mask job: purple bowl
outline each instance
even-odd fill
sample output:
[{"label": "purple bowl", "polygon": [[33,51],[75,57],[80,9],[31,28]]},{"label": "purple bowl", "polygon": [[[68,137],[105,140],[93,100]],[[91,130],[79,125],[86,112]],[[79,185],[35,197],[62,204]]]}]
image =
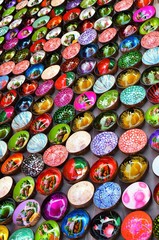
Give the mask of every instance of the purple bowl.
[{"label": "purple bowl", "polygon": [[156,130],[150,135],[149,139],[149,143],[150,147],[158,152],[159,152],[159,130],[158,129]]},{"label": "purple bowl", "polygon": [[71,0],[73,1],[68,1],[66,5],[66,10],[70,10],[79,6],[82,0]]},{"label": "purple bowl", "polygon": [[97,37],[97,31],[94,29],[88,29],[85,31],[79,36],[78,41],[81,45],[86,45],[91,43],[95,41]]},{"label": "purple bowl", "polygon": [[42,217],[43,216],[45,220],[52,220],[59,221],[63,218],[66,213],[68,206],[68,202],[67,198],[65,194],[61,192],[58,192],[54,193],[49,196],[43,201],[41,209],[42,213]]},{"label": "purple bowl", "polygon": [[14,39],[17,35],[19,31],[19,29],[18,28],[14,28],[14,29],[9,30],[5,37],[6,41],[8,41]]}]

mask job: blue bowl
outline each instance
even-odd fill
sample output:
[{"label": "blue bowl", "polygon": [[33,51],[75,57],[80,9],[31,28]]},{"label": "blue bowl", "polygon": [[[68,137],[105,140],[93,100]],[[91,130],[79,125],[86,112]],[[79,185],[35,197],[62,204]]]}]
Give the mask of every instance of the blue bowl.
[{"label": "blue bowl", "polygon": [[32,105],[33,101],[33,97],[31,96],[25,96],[23,97],[17,102],[15,106],[15,110],[18,112],[21,112],[29,110],[29,109]]},{"label": "blue bowl", "polygon": [[92,57],[97,53],[98,49],[98,45],[94,43],[90,43],[92,44],[89,44],[85,46],[81,49],[79,54],[81,58],[87,58]]},{"label": "blue bowl", "polygon": [[137,35],[133,35],[131,36],[130,36],[126,38],[122,41],[121,42],[119,46],[120,51],[124,53],[125,52],[130,52],[128,51],[139,49],[141,40],[141,36]]},{"label": "blue bowl", "polygon": [[38,79],[41,75],[44,69],[44,65],[42,64],[36,64],[34,65],[33,65],[26,70],[25,75],[28,80],[34,80]]}]

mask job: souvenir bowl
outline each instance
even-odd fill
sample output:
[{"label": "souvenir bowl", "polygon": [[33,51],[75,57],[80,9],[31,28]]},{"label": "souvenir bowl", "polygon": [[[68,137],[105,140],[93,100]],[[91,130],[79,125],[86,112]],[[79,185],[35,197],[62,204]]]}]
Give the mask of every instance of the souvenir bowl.
[{"label": "souvenir bowl", "polygon": [[154,31],[152,32],[151,32],[143,36],[141,40],[141,46],[146,49],[149,49],[154,48],[159,46],[159,33],[158,31]]},{"label": "souvenir bowl", "polygon": [[88,131],[91,130],[94,119],[94,115],[89,111],[85,111],[87,112],[82,112],[76,115],[73,120],[71,124],[71,128],[73,132],[82,131],[80,130],[84,131],[82,130],[86,131],[84,130]]},{"label": "souvenir bowl", "polygon": [[38,82],[34,80],[30,80],[32,81],[28,81],[24,82],[20,89],[20,94],[23,96],[31,95],[34,94],[34,93],[38,86]]},{"label": "souvenir bowl", "polygon": [[23,111],[25,112],[22,112],[15,116],[13,120],[12,121],[11,126],[14,132],[18,132],[23,130],[27,130],[29,127],[31,123],[32,119],[32,113],[28,111]]},{"label": "souvenir bowl", "polygon": [[[85,210],[81,209],[75,209],[66,215],[62,221],[61,226],[61,230],[64,235],[68,238],[71,239],[75,239],[83,237],[85,235],[89,225],[90,221],[90,217],[88,213]],[[73,231],[68,227],[70,223],[73,225]]]},{"label": "souvenir bowl", "polygon": [[48,139],[51,144],[61,144],[65,143],[65,142],[69,136],[71,132],[70,126],[68,124],[60,123],[62,124],[58,124],[53,127],[50,131],[48,135]]},{"label": "souvenir bowl", "polygon": [[43,50],[43,47],[46,42],[46,40],[44,39],[40,39],[36,41],[31,45],[30,50],[32,53],[35,53],[40,50]]},{"label": "souvenir bowl", "polygon": [[117,87],[122,89],[126,88],[130,86],[132,86],[138,83],[140,79],[141,75],[140,71],[136,68],[128,68],[122,71],[117,75],[116,82]]},{"label": "souvenir bowl", "polygon": [[[45,61],[47,67],[49,67],[53,65],[54,65],[58,66],[61,62],[61,58],[62,58],[60,53],[56,52],[54,52],[48,56]],[[55,74],[58,69],[58,67],[54,68],[56,67],[52,68],[55,69]],[[57,77],[59,73],[59,71],[56,76]],[[54,79],[54,76],[53,77]]]},{"label": "souvenir bowl", "polygon": [[87,74],[89,75],[84,75],[77,78],[79,79],[76,79],[75,84],[74,82],[73,89],[74,93],[79,94],[81,94],[87,91],[91,90],[91,88],[92,88],[95,81],[95,78],[93,74]]},{"label": "souvenir bowl", "polygon": [[80,4],[80,7],[85,9],[89,7],[94,5],[97,1],[98,0],[82,0]]},{"label": "souvenir bowl", "polygon": [[88,29],[82,33],[78,38],[78,40],[79,44],[83,45],[87,45],[94,42],[97,38],[97,31],[94,29]]},{"label": "souvenir bowl", "polygon": [[144,156],[138,155],[132,155],[134,156],[129,156],[125,158],[121,164],[120,163],[118,174],[120,181],[124,182],[125,183],[132,183],[138,181],[142,178],[143,178],[146,173],[148,169],[149,164],[147,160]]},{"label": "souvenir bowl", "polygon": [[11,15],[9,15],[3,18],[2,19],[0,22],[0,27],[3,27],[8,25],[12,22],[13,18],[13,16]]},{"label": "souvenir bowl", "polygon": [[158,156],[154,158],[152,164],[152,170],[156,177],[157,176],[158,177],[159,176],[158,165],[159,157]]},{"label": "souvenir bowl", "polygon": [[68,72],[63,74],[58,78],[56,79],[55,83],[55,87],[57,90],[61,90],[67,88],[67,87],[71,87],[71,86],[75,80],[75,73],[73,72]]},{"label": "souvenir bowl", "polygon": [[14,39],[17,35],[19,31],[19,29],[18,28],[14,28],[14,29],[9,30],[5,36],[5,39],[8,41]]},{"label": "souvenir bowl", "polygon": [[16,184],[13,191],[13,199],[17,202],[22,202],[28,199],[29,198],[31,198],[34,192],[35,184],[34,179],[32,177],[28,176],[21,178]]},{"label": "souvenir bowl", "polygon": [[93,91],[87,91],[89,92],[85,92],[81,94],[77,97],[76,98],[74,102],[74,106],[75,110],[79,111],[80,112],[86,111],[91,109],[95,105],[97,96],[96,95]]},{"label": "souvenir bowl", "polygon": [[94,25],[94,21],[92,20],[93,21],[89,20],[86,20],[82,21],[79,25],[79,29],[81,33],[82,31],[82,33],[89,29],[92,29]]},{"label": "souvenir bowl", "polygon": [[158,198],[159,194],[159,184],[157,184],[154,189],[153,193],[153,197],[156,203],[159,204],[159,196]]},{"label": "souvenir bowl", "polygon": [[29,132],[27,131],[20,131],[16,133],[9,139],[8,144],[8,149],[13,152],[18,152],[24,150],[25,147],[29,139]]},{"label": "souvenir bowl", "polygon": [[61,145],[54,145],[50,147],[46,150],[45,151],[43,155],[43,160],[45,164],[52,167],[56,167],[62,165],[66,160],[68,156],[68,152],[65,146]]},{"label": "souvenir bowl", "polygon": [[91,204],[94,192],[94,186],[91,182],[87,181],[81,181],[72,185],[69,189],[67,195],[69,201],[71,205],[75,208],[83,208],[89,206]]},{"label": "souvenir bowl", "polygon": [[88,132],[84,131],[79,131],[74,133],[67,139],[66,144],[66,148],[67,150],[70,154],[79,155],[84,153],[88,151],[86,150],[89,150],[89,146],[91,141],[91,136]]},{"label": "souvenir bowl", "polygon": [[152,4],[153,1],[151,0],[137,0],[135,3],[136,8],[141,8],[149,5]]},{"label": "souvenir bowl", "polygon": [[134,107],[130,108],[129,108],[123,111],[120,115],[117,122],[118,124],[121,128],[126,130],[138,127],[141,127],[144,122],[144,111],[142,109]]},{"label": "souvenir bowl", "polygon": [[24,48],[22,49],[17,51],[13,59],[14,62],[17,63],[18,63],[24,60],[29,59],[30,55],[30,52],[28,48]]},{"label": "souvenir bowl", "polygon": [[33,22],[32,27],[35,29],[37,29],[44,26],[49,22],[50,18],[50,16],[44,15],[46,16],[42,16],[38,18]]},{"label": "souvenir bowl", "polygon": [[89,175],[90,179],[93,183],[101,184],[106,182],[111,181],[115,178],[118,170],[118,165],[116,161],[113,157],[109,156],[107,156],[99,159],[91,166]]},{"label": "souvenir bowl", "polygon": [[113,152],[116,148],[118,143],[118,139],[117,135],[113,132],[110,132],[107,131],[100,133],[95,136],[92,141],[90,147],[91,151],[95,156],[100,157],[105,156],[109,154],[113,153]]},{"label": "souvenir bowl", "polygon": [[4,177],[0,178],[0,183],[1,187],[0,192],[0,201],[5,200],[7,198],[12,196],[13,189],[14,185],[14,181],[12,177],[8,176],[2,176]]},{"label": "souvenir bowl", "polygon": [[139,28],[139,32],[141,35],[145,35],[156,30],[157,31],[159,27],[159,19],[158,17],[154,17],[152,18],[147,20],[143,23],[141,24]]},{"label": "souvenir bowl", "polygon": [[154,16],[156,13],[156,8],[153,6],[145,6],[137,10],[133,13],[133,21],[139,23],[145,22],[147,20],[153,17],[154,17]]},{"label": "souvenir bowl", "polygon": [[33,33],[31,40],[33,41],[31,42],[36,42],[37,40],[41,40],[42,39],[46,36],[48,29],[47,27],[42,27],[38,29]]},{"label": "souvenir bowl", "polygon": [[124,69],[132,67],[139,67],[141,65],[142,61],[142,53],[140,51],[136,50],[128,52],[127,52],[120,56],[118,60],[118,67],[122,69]]},{"label": "souvenir bowl", "polygon": [[127,107],[133,107],[142,106],[145,102],[146,94],[146,90],[141,86],[138,85],[134,86],[130,86],[123,90],[122,91],[120,95],[120,100],[123,105]]},{"label": "souvenir bowl", "polygon": [[145,147],[147,143],[147,137],[146,133],[142,130],[137,128],[133,129],[131,129],[126,131],[120,136],[118,144],[119,150],[124,153],[129,155],[138,153],[138,152],[142,151]]},{"label": "souvenir bowl", "polygon": [[65,215],[67,211],[68,207],[68,202],[67,198],[65,194],[61,192],[57,192],[52,194],[45,199],[44,200],[42,204],[42,215],[45,220],[50,220],[61,221]]},{"label": "souvenir bowl", "polygon": [[116,113],[114,111],[110,110],[109,111],[103,112],[96,116],[93,123],[93,128],[96,130],[101,132],[110,130],[115,129],[115,128],[117,124],[117,118],[118,118]]},{"label": "souvenir bowl", "polygon": [[0,90],[4,90],[6,87],[9,81],[9,77],[7,75],[5,76],[1,76],[0,79]]},{"label": "souvenir bowl", "polygon": [[9,62],[5,62],[0,65],[0,76],[5,76],[10,74],[14,68],[15,67],[15,63],[12,61],[7,61]]},{"label": "souvenir bowl", "polygon": [[107,182],[99,186],[96,190],[94,194],[93,201],[95,206],[100,209],[105,210],[109,210],[113,208],[119,203],[121,196],[121,189],[120,185],[114,182]]},{"label": "souvenir bowl", "polygon": [[150,135],[149,139],[149,143],[150,147],[158,152],[159,150],[159,130],[158,129],[156,130]]},{"label": "souvenir bowl", "polygon": [[15,106],[15,110],[18,112],[24,112],[29,110],[33,103],[33,97],[28,95],[29,96],[25,96],[20,99],[19,100],[16,104]]},{"label": "souvenir bowl", "polygon": [[77,31],[71,31],[66,33],[62,36],[61,40],[61,44],[64,46],[68,46],[72,44],[73,43],[77,42],[78,39],[80,35],[81,34]]},{"label": "souvenir bowl", "polygon": [[41,50],[38,51],[31,56],[30,61],[30,62],[32,65],[42,63],[46,56],[46,55],[45,51]]},{"label": "souvenir bowl", "polygon": [[[6,41],[3,45],[3,49],[7,51],[12,50],[12,49],[17,47],[18,46],[18,42],[19,42],[18,38],[13,38],[12,40]],[[6,54],[4,53],[3,57],[5,55],[6,58]],[[12,55],[13,57],[13,53],[12,51]],[[13,58],[10,59],[13,60]]]},{"label": "souvenir bowl", "polygon": [[0,163],[4,162],[6,159],[9,153],[7,145],[5,141],[0,140]]},{"label": "souvenir bowl", "polygon": [[97,76],[101,76],[107,74],[115,74],[117,71],[117,64],[115,60],[116,59],[110,58],[105,58],[103,59],[98,62],[94,71]]},{"label": "souvenir bowl", "polygon": [[75,115],[75,110],[73,106],[71,105],[67,105],[65,106],[60,108],[56,110],[53,116],[53,119],[56,124],[63,123],[68,123],[72,121]]},{"label": "souvenir bowl", "polygon": [[149,107],[145,113],[145,121],[151,126],[155,128],[158,128],[159,126],[158,112],[159,108],[159,104],[155,104],[157,105],[153,105]]},{"label": "souvenir bowl", "polygon": [[11,121],[13,119],[15,112],[14,111],[14,107],[12,106],[8,106],[10,107],[7,107],[0,111],[0,125]]},{"label": "souvenir bowl", "polygon": [[112,25],[112,17],[110,16],[104,16],[106,17],[99,18],[99,19],[95,21],[94,25],[94,29],[100,32],[101,31],[102,31],[108,28]]},{"label": "souvenir bowl", "polygon": [[90,58],[95,56],[98,50],[98,45],[94,43],[91,43],[87,45],[82,47],[80,51],[80,53],[79,53],[81,58]]},{"label": "souvenir bowl", "polygon": [[159,66],[151,66],[153,67],[146,68],[142,73],[140,82],[144,85],[147,86],[149,86],[159,83]]},{"label": "souvenir bowl", "polygon": [[147,93],[147,97],[148,101],[154,104],[158,104],[159,102],[159,83],[157,83],[153,85],[148,88]]},{"label": "souvenir bowl", "polygon": [[[43,231],[44,232],[43,236],[48,239],[52,238],[53,236],[53,239],[60,240],[60,228],[57,222],[53,220],[48,220],[50,221],[45,221],[41,223],[39,227],[37,229],[35,233],[35,238],[33,239],[38,240],[41,238],[41,231]],[[45,230],[45,229],[49,229],[49,232]]]},{"label": "souvenir bowl", "polygon": [[[39,11],[40,9],[40,7],[39,6],[35,6],[35,5],[31,7],[31,6],[29,3],[30,7],[28,10],[28,16],[31,17],[35,17]],[[37,4],[36,3],[36,5],[37,5]]]},{"label": "souvenir bowl", "polygon": [[12,132],[10,124],[6,124],[8,123],[0,125],[0,140],[7,140],[10,136]]},{"label": "souvenir bowl", "polygon": [[90,18],[94,17],[96,10],[95,8],[91,6],[92,7],[89,7],[81,11],[79,18],[81,21],[87,20],[88,19],[92,19]]},{"label": "souvenir bowl", "polygon": [[21,169],[22,173],[23,173],[28,176],[35,177],[36,177],[41,173],[44,168],[44,163],[42,157],[42,155],[38,153],[34,153],[36,154],[32,154],[26,157],[25,158],[22,163]]},{"label": "souvenir bowl", "polygon": [[117,90],[113,89],[114,90],[110,90],[102,94],[98,99],[96,105],[99,110],[104,111],[109,110],[113,110],[117,108],[119,103],[119,92]]},{"label": "souvenir bowl", "polygon": [[73,98],[73,90],[70,88],[66,88],[62,90],[57,93],[54,99],[54,104],[58,107],[62,107],[67,105],[71,103]]},{"label": "souvenir bowl", "polygon": [[64,165],[63,171],[63,175],[66,180],[71,184],[73,184],[75,183],[86,179],[88,175],[89,171],[89,163],[82,157],[75,157],[68,159]]},{"label": "souvenir bowl", "polygon": [[125,12],[119,12],[115,13],[112,19],[114,24],[116,25],[114,26],[121,27],[128,24],[132,21],[132,13],[128,11],[123,11]]},{"label": "souvenir bowl", "polygon": [[15,90],[21,87],[21,86],[25,81],[25,76],[23,75],[19,75],[14,77],[8,82],[7,87],[7,89],[10,90],[15,89]]},{"label": "souvenir bowl", "polygon": [[77,69],[77,73],[80,75],[90,74],[94,69],[96,65],[96,60],[93,58],[85,58],[87,59],[83,59],[79,64]]},{"label": "souvenir bowl", "polygon": [[114,0],[97,0],[97,5],[100,6],[104,6],[108,4],[114,4]]},{"label": "souvenir bowl", "polygon": [[20,228],[22,229],[15,230],[11,235],[9,238],[11,240],[11,239],[15,239],[20,236],[24,236],[25,238],[29,238],[30,240],[34,240],[34,235],[33,231],[29,228]]},{"label": "souvenir bowl", "polygon": [[20,19],[17,19],[13,21],[9,24],[9,29],[12,29],[10,30],[20,27],[22,22],[22,18],[18,18]]},{"label": "souvenir bowl", "polygon": [[49,130],[50,127],[52,122],[52,118],[50,114],[46,113],[43,114],[35,118],[31,123],[29,130],[31,134],[43,133]]},{"label": "souvenir bowl", "polygon": [[97,9],[96,16],[97,19],[103,17],[109,16],[113,14],[113,10],[114,10],[112,5],[104,5],[106,6],[102,6]]},{"label": "souvenir bowl", "polygon": [[18,98],[18,92],[15,90],[10,90],[8,91],[3,95],[1,100],[0,101],[0,107],[3,108],[9,107],[10,105],[14,105],[16,101]]},{"label": "souvenir bowl", "polygon": [[79,43],[76,43],[72,44],[65,48],[62,52],[63,53],[61,53],[63,58],[67,60],[67,59],[71,59],[77,56],[80,50],[80,44]]},{"label": "souvenir bowl", "polygon": [[81,4],[79,3],[83,0],[75,0],[77,1],[72,0],[66,3],[66,10],[69,10],[77,7]]},{"label": "souvenir bowl", "polygon": [[18,35],[17,33],[17,37],[20,41],[21,40],[28,37],[32,34],[33,30],[33,27],[32,26],[28,26],[19,31]]},{"label": "souvenir bowl", "polygon": [[78,57],[74,57],[74,58],[66,60],[66,61],[61,64],[61,71],[65,73],[72,72],[70,71],[75,71],[79,65],[80,59]]},{"label": "souvenir bowl", "polygon": [[79,16],[81,12],[81,9],[79,8],[75,8],[71,9],[67,11],[66,12],[63,16],[63,20],[64,22],[68,22],[76,20],[78,20]]},{"label": "souvenir bowl", "polygon": [[[24,39],[19,41],[17,45],[16,46],[16,50],[19,51],[23,50],[24,49],[29,48],[29,47],[31,43],[31,39],[30,38],[26,38]],[[19,61],[18,57],[19,58],[20,58],[20,54],[18,53],[17,61]]]},{"label": "souvenir bowl", "polygon": [[64,25],[64,29],[66,32],[77,31],[78,30],[79,22],[77,21],[72,21],[74,22],[69,22]]},{"label": "souvenir bowl", "polygon": [[38,97],[42,97],[48,94],[52,93],[54,85],[54,81],[52,80],[45,80],[47,81],[43,82],[40,84],[39,85],[35,92],[35,95]]},{"label": "souvenir bowl", "polygon": [[8,32],[9,28],[8,26],[4,26],[2,27],[1,28],[0,37],[3,36]]},{"label": "souvenir bowl", "polygon": [[158,238],[158,234],[159,236],[158,231],[158,226],[159,216],[157,215],[153,221],[153,234],[155,238]]},{"label": "souvenir bowl", "polygon": [[[29,199],[19,204],[16,208],[13,214],[13,223],[18,226],[23,227],[31,227],[35,225],[36,225],[40,218],[40,205],[37,201],[33,199]],[[26,215],[27,217],[27,218],[25,217]]]},{"label": "souvenir bowl", "polygon": [[52,9],[52,7],[50,6],[42,6],[41,4],[42,7],[39,11],[37,15],[39,17],[46,16],[44,15],[49,15]]},{"label": "souvenir bowl", "polygon": [[57,7],[63,4],[64,2],[65,4],[65,0],[52,0],[51,3],[52,8],[53,7]]},{"label": "souvenir bowl", "polygon": [[111,43],[108,43],[103,46],[99,49],[97,53],[97,57],[100,59],[111,57],[116,56],[118,52],[118,44],[116,42],[112,43],[114,42],[109,42]]},{"label": "souvenir bowl", "polygon": [[138,50],[140,48],[141,36],[137,35],[133,35],[131,36],[130,36],[121,41],[120,46],[119,44],[119,48],[122,53],[129,52],[133,50]]},{"label": "souvenir bowl", "polygon": [[27,71],[25,73],[26,78],[29,80],[37,80],[41,77],[40,76],[44,70],[44,65],[40,64],[35,64],[33,65],[27,69]]},{"label": "souvenir bowl", "polygon": [[32,106],[32,113],[35,115],[40,115],[44,113],[46,113],[52,110],[54,102],[53,101],[52,97],[50,95],[46,95],[42,97],[37,100]]},{"label": "souvenir bowl", "polygon": [[138,30],[138,28],[139,28],[137,24],[133,23],[131,25],[131,23],[127,25],[120,28],[118,32],[119,36],[121,39],[125,39],[125,38],[130,36],[134,34],[137,34]]},{"label": "souvenir bowl", "polygon": [[12,219],[13,213],[16,207],[15,201],[11,198],[7,198],[5,199],[0,201],[0,224],[6,224],[4,225],[11,223],[12,221]]},{"label": "souvenir bowl", "polygon": [[54,167],[50,168],[48,168],[41,172],[39,176],[37,178],[36,185],[36,189],[40,194],[45,195],[49,195],[53,193],[54,192],[59,189],[62,181],[62,175],[59,169]]},{"label": "souvenir bowl", "polygon": [[50,40],[52,38],[59,38],[60,37],[62,32],[62,28],[60,27],[55,27],[55,28],[48,32],[46,36],[46,40]]},{"label": "souvenir bowl", "polygon": [[20,169],[23,159],[23,154],[21,153],[14,153],[5,160],[1,167],[1,171],[3,175],[10,175],[18,173]]},{"label": "souvenir bowl", "polygon": [[61,39],[59,38],[51,38],[51,39],[44,43],[43,50],[46,52],[52,52],[59,49],[61,45]]},{"label": "souvenir bowl", "polygon": [[145,51],[142,57],[142,62],[147,66],[151,66],[159,64],[159,55],[158,57],[159,53],[159,47],[157,47],[150,49],[146,50],[146,53]]},{"label": "souvenir bowl", "polygon": [[47,145],[48,141],[47,135],[46,135],[43,133],[37,133],[36,135],[32,136],[32,139],[31,137],[27,145],[27,151],[30,153],[38,153],[43,152]]},{"label": "souvenir bowl", "polygon": [[128,2],[124,0],[121,1],[123,2],[117,2],[114,6],[114,10],[117,12],[121,12],[129,10],[129,11],[132,10],[133,2],[133,0],[132,0]]},{"label": "souvenir bowl", "polygon": [[101,94],[106,92],[114,87],[115,83],[115,77],[113,75],[107,74],[105,75],[104,75],[98,78],[94,84],[93,89],[93,91],[97,94]]},{"label": "souvenir bowl", "polygon": [[[4,62],[12,61],[12,58],[14,61],[14,57],[16,53],[16,50],[15,49],[12,49],[8,50],[2,53],[1,57],[0,55],[0,60]],[[3,45],[3,49],[4,47],[6,45]]]},{"label": "souvenir bowl", "polygon": [[92,218],[90,226],[90,232],[92,236],[96,239],[102,239],[100,240],[109,239],[116,239],[118,236],[120,231],[121,223],[122,222],[121,219],[120,215],[116,212],[115,211],[111,211],[107,212],[108,211],[104,211],[100,213],[99,213]]},{"label": "souvenir bowl", "polygon": [[151,194],[149,186],[144,182],[137,182],[130,184],[124,191],[122,195],[122,202],[125,207],[131,210],[135,210],[142,209],[145,207],[146,207],[150,200],[151,196]]},{"label": "souvenir bowl", "polygon": [[4,225],[0,225],[0,231],[2,236],[3,236],[5,240],[8,239],[9,235],[9,231],[7,227]]}]

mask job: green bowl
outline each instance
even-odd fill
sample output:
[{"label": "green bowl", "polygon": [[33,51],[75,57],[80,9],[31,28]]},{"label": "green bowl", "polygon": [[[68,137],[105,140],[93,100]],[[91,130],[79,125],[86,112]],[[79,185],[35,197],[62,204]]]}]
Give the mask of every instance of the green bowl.
[{"label": "green bowl", "polygon": [[116,109],[118,105],[119,101],[119,92],[116,90],[111,90],[109,91],[108,91],[102,94],[98,99],[96,105],[97,103],[97,107],[98,109],[103,111],[108,110]]},{"label": "green bowl", "polygon": [[159,104],[155,104],[157,105],[154,105],[148,108],[146,112],[145,113],[145,121],[151,126],[155,128],[158,128],[159,126],[159,120],[158,116],[159,108]]},{"label": "green bowl", "polygon": [[93,125],[94,129],[96,129],[98,131],[103,132],[101,131],[106,131],[110,130],[115,127],[115,126],[117,122],[117,113],[114,111],[110,110],[110,111],[103,112],[98,115],[94,120]]},{"label": "green bowl", "polygon": [[22,151],[25,147],[29,139],[29,132],[27,131],[22,131],[15,133],[9,140],[8,145],[8,149],[13,152],[15,152]]},{"label": "green bowl", "polygon": [[73,106],[71,105],[67,105],[65,106],[60,108],[55,112],[53,117],[54,121],[56,124],[63,123],[68,123],[72,121],[75,116],[75,110]]},{"label": "green bowl", "polygon": [[7,138],[11,132],[11,126],[8,124],[3,124],[1,125],[0,126],[0,140],[4,140],[7,139]]},{"label": "green bowl", "polygon": [[49,142],[53,144],[62,144],[66,141],[69,136],[71,132],[70,126],[68,124],[62,123],[63,124],[58,124],[53,127],[50,131],[48,135]]}]

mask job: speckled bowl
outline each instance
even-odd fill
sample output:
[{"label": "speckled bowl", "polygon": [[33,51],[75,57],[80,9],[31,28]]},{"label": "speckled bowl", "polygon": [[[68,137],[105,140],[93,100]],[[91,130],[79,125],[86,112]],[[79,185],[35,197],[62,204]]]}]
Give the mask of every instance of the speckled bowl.
[{"label": "speckled bowl", "polygon": [[142,61],[142,53],[140,51],[136,50],[128,52],[127,52],[120,56],[118,60],[118,64],[119,68],[124,69],[132,67],[139,67],[141,65]]},{"label": "speckled bowl", "polygon": [[54,115],[53,116],[54,121],[56,124],[63,123],[68,123],[72,121],[75,115],[75,110],[73,106],[72,105],[69,105],[62,107],[55,111]]}]

